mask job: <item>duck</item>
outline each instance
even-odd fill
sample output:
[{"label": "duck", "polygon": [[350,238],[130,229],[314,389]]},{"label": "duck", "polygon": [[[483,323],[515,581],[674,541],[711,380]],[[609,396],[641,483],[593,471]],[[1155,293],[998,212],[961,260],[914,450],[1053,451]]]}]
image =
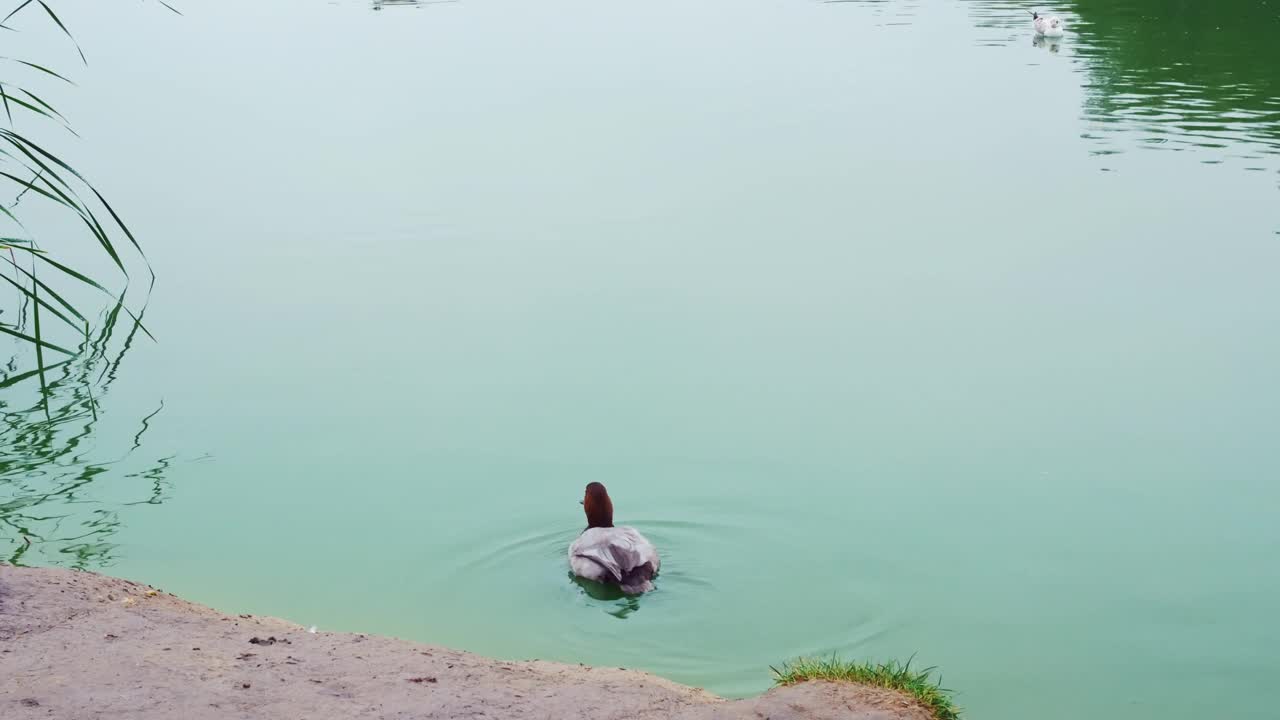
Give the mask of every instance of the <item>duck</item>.
[{"label": "duck", "polygon": [[625,595],[639,595],[654,589],[653,580],[660,568],[660,560],[654,545],[633,527],[613,525],[613,504],[603,483],[593,482],[588,484],[582,501],[588,524],[586,529],[571,543],[568,554],[571,571],[577,577],[619,587]]},{"label": "duck", "polygon": [[1051,38],[1057,38],[1064,36],[1064,26],[1062,20],[1056,16],[1041,16],[1036,12],[1031,12],[1033,19],[1033,27],[1036,35]]}]

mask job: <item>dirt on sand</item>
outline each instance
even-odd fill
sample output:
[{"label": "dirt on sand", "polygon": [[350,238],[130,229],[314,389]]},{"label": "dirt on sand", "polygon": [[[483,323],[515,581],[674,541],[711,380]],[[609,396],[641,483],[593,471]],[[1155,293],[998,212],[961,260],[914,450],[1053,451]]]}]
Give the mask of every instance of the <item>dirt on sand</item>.
[{"label": "dirt on sand", "polygon": [[641,672],[542,662],[503,662],[464,652],[371,635],[317,632],[271,617],[226,615],[141,584],[87,572],[0,566],[0,717],[16,720],[41,718],[159,720],[252,719],[275,720],[456,718],[586,720],[673,718],[681,720],[814,719],[929,720],[930,714],[905,695],[892,691],[842,683],[810,683],[773,690],[757,698],[730,701]]}]

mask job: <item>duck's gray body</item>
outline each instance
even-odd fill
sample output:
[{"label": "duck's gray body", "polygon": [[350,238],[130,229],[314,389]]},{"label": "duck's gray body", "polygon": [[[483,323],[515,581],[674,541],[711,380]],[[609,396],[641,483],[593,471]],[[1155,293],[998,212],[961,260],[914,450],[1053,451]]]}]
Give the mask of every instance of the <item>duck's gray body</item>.
[{"label": "duck's gray body", "polygon": [[602,583],[618,585],[623,592],[629,594],[640,594],[653,589],[652,579],[658,572],[660,561],[655,547],[634,528],[624,526],[587,528],[571,545],[569,551],[570,567],[576,576]]}]

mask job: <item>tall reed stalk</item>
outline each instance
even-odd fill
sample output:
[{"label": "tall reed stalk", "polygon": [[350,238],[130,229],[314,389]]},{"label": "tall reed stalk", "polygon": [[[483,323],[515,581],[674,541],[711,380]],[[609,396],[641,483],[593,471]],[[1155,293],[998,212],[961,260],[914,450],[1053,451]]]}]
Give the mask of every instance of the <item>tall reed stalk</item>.
[{"label": "tall reed stalk", "polygon": [[[35,90],[35,82],[75,85],[67,75],[49,68],[42,58],[7,57],[0,46],[0,198],[0,268],[0,286],[14,296],[13,313],[0,315],[0,333],[16,339],[19,345],[34,351],[34,369],[8,375],[6,382],[27,377],[39,380],[42,396],[48,393],[48,370],[78,355],[89,343],[95,307],[86,307],[83,300],[71,300],[73,289],[87,289],[104,300],[96,309],[110,303],[132,318],[145,335],[152,336],[133,309],[122,300],[134,275],[145,272],[148,293],[156,279],[137,238],[103,195],[59,153],[58,149],[35,141],[29,132],[18,132],[18,119],[29,129],[33,122],[71,130],[67,118]],[[96,279],[60,251],[68,245],[66,236],[40,237],[22,219],[34,203],[47,203],[64,213],[85,236],[91,238],[119,275],[109,279]],[[89,62],[72,33],[49,0],[26,0],[19,3],[0,20],[0,39],[36,22],[49,23],[74,49],[80,64]]]}]

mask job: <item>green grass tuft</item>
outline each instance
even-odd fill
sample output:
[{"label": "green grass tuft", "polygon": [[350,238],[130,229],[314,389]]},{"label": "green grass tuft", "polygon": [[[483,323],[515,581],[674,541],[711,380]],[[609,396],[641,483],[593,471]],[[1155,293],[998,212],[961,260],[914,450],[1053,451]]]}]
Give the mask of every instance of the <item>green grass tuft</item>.
[{"label": "green grass tuft", "polygon": [[952,691],[940,687],[940,677],[936,681],[932,676],[936,668],[911,669],[911,659],[904,663],[893,661],[883,663],[848,661],[839,659],[833,655],[830,659],[800,658],[786,663],[780,668],[772,668],[776,685],[789,685],[814,680],[825,680],[851,682],[901,691],[915,698],[939,720],[957,720],[960,716],[960,711],[951,698]]}]

